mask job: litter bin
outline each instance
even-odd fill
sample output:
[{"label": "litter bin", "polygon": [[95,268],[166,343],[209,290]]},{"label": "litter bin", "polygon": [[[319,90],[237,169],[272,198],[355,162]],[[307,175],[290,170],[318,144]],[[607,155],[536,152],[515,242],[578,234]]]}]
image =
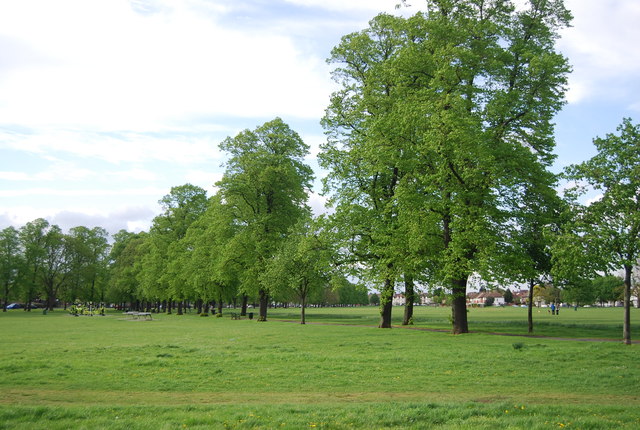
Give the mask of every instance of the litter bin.
[{"label": "litter bin", "polygon": [[253,312],[249,312],[248,315],[248,317],[251,321],[253,318]]}]

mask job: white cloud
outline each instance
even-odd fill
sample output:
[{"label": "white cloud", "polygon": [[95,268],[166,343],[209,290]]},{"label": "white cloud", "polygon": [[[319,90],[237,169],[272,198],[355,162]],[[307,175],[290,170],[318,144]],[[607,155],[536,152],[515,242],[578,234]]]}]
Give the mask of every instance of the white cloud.
[{"label": "white cloud", "polygon": [[132,168],[133,169],[119,171],[109,172],[107,174],[108,179],[115,180],[120,180],[140,182],[153,182],[159,179],[157,173],[148,169]]},{"label": "white cloud", "polygon": [[89,127],[95,130],[125,130],[148,131],[194,115],[228,115],[245,117],[269,115],[273,112],[307,118],[319,118],[327,101],[328,75],[323,60],[299,51],[293,40],[276,34],[241,31],[224,27],[210,16],[200,16],[185,3],[173,4],[170,13],[139,15],[123,1],[93,2],[67,0],[56,2],[20,1],[0,6],[0,33],[18,39],[47,60],[35,67],[25,64],[5,72],[0,78],[0,92],[4,101],[0,106],[0,116],[5,123],[27,123],[52,126]]},{"label": "white cloud", "polygon": [[78,226],[85,226],[91,228],[96,226],[104,228],[110,233],[113,234],[122,229],[133,231],[148,230],[153,218],[157,213],[150,208],[146,207],[124,207],[112,212],[106,213],[93,213],[82,210],[68,210],[57,212],[47,217],[47,220],[52,224],[58,225],[63,231],[67,231],[71,228]]},{"label": "white cloud", "polygon": [[215,191],[214,184],[219,181],[223,177],[221,172],[212,173],[211,171],[192,170],[185,173],[185,178],[186,182],[194,185],[199,186],[207,191],[208,195],[212,195]]},{"label": "white cloud", "polygon": [[73,130],[46,127],[27,134],[20,134],[13,132],[0,131],[0,148],[29,152],[43,156],[54,153],[66,156],[71,155],[86,158],[94,158],[113,163],[131,162],[168,161],[183,164],[206,161],[213,162],[220,158],[217,146],[222,137],[206,136],[175,135],[170,133],[164,135],[146,134],[128,132],[116,133],[96,133],[90,130],[77,129]]},{"label": "white cloud", "polygon": [[91,228],[96,226],[105,228],[111,234],[115,233],[121,229],[132,231],[148,230],[152,220],[158,213],[158,207],[136,206],[127,206],[116,208],[110,211],[98,211],[85,208],[72,208],[61,210],[52,207],[46,208],[37,208],[25,206],[11,208],[11,212],[0,213],[0,229],[10,225],[18,228],[38,218],[43,218],[67,231],[71,228],[82,225]]},{"label": "white cloud", "polygon": [[637,47],[640,40],[640,2],[634,1],[606,0],[566,0],[566,6],[574,13],[573,27],[564,30],[559,45],[574,67],[574,71],[570,77],[570,89],[567,95],[569,102],[576,103],[596,96],[603,97],[618,97],[628,94],[628,83],[636,81],[640,70],[640,51]]},{"label": "white cloud", "polygon": [[0,180],[17,181],[25,181],[32,180],[30,176],[24,172],[6,171],[1,171],[0,174]]},{"label": "white cloud", "polygon": [[628,107],[629,110],[634,111],[640,113],[640,101],[636,103],[633,103],[629,106]]},{"label": "white cloud", "polygon": [[309,155],[306,157],[309,159],[316,159],[320,151],[320,146],[327,141],[325,135],[306,135],[303,137],[305,142],[309,147]]},{"label": "white cloud", "polygon": [[96,176],[95,172],[89,169],[81,167],[72,162],[61,160],[53,159],[49,168],[33,173],[6,171],[0,172],[0,179],[9,181],[20,182],[45,182],[57,180],[82,181]]},{"label": "white cloud", "polygon": [[[83,183],[89,180],[100,180],[111,185],[118,181],[123,182],[156,182],[159,178],[157,173],[148,169],[138,168],[132,168],[124,170],[110,171],[97,171],[92,169],[80,167],[75,162],[60,160],[55,160],[51,166],[44,170],[29,174],[25,172],[7,171],[0,171],[0,180],[16,182],[33,182],[70,181],[78,183]],[[15,193],[22,193],[18,191]]]},{"label": "white cloud", "polygon": [[67,189],[44,187],[9,190],[0,190],[0,197],[13,197],[40,196],[79,197],[88,196],[92,197],[101,196],[105,197],[112,196],[154,196],[161,197],[168,191],[164,188],[154,187],[149,187],[122,189]]},{"label": "white cloud", "polygon": [[309,195],[309,199],[308,204],[312,210],[313,214],[317,216],[325,213],[332,212],[332,210],[327,209],[326,205],[328,198],[312,191]]},{"label": "white cloud", "polygon": [[605,196],[601,193],[593,197],[586,199],[585,203],[583,203],[587,206],[591,205],[593,203],[600,201]]},{"label": "white cloud", "polygon": [[357,11],[367,10],[373,13],[377,13],[384,11],[390,12],[395,9],[395,5],[401,3],[401,0],[394,1],[392,0],[354,0],[350,1],[338,0],[286,0],[287,2],[295,5],[311,7],[323,8],[334,11],[350,11],[359,10]]}]

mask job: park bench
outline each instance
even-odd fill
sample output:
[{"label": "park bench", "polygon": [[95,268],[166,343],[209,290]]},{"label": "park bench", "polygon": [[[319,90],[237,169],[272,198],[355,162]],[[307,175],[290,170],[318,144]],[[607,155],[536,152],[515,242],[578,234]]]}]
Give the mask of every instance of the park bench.
[{"label": "park bench", "polygon": [[128,315],[133,317],[134,319],[138,319],[142,318],[152,320],[152,317],[150,312],[144,312],[128,311],[130,312],[125,312],[124,315]]},{"label": "park bench", "polygon": [[240,320],[241,318],[240,314],[233,312],[229,314],[231,315],[231,319],[236,320]]}]

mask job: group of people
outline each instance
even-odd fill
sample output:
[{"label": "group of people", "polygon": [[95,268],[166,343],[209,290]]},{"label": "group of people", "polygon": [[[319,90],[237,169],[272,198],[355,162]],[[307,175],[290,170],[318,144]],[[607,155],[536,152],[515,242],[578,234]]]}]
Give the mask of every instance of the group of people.
[{"label": "group of people", "polygon": [[555,303],[551,303],[550,308],[551,314],[554,315],[558,315],[559,313],[559,306],[555,306],[557,305]]},{"label": "group of people", "polygon": [[69,309],[70,314],[74,316],[89,316],[98,315],[105,316],[105,309],[104,304],[95,305],[91,302],[85,303],[75,302]]}]

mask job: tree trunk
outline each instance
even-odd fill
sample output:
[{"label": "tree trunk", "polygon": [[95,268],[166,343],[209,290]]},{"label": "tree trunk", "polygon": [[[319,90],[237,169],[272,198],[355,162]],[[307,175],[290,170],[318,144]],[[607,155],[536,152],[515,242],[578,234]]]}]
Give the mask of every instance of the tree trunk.
[{"label": "tree trunk", "polygon": [[218,314],[220,314],[221,315],[223,311],[223,301],[221,300],[219,300],[217,304],[218,310]]},{"label": "tree trunk", "polygon": [[468,325],[466,303],[466,294],[467,278],[453,279],[452,296],[453,294],[452,307],[452,331],[454,335],[468,333]]},{"label": "tree trunk", "polygon": [[413,278],[409,275],[405,274],[405,303],[404,316],[402,325],[413,325],[413,307],[415,300],[415,294],[414,283]]},{"label": "tree trunk", "polygon": [[306,325],[306,317],[305,313],[306,303],[306,295],[302,295],[301,298],[301,320],[300,324],[304,325],[305,323]]},{"label": "tree trunk", "polygon": [[261,288],[259,291],[259,300],[260,304],[259,315],[258,321],[267,321],[267,316],[268,298],[268,294],[265,290]]},{"label": "tree trunk", "polygon": [[95,284],[95,278],[94,276],[91,283],[90,294],[90,302],[94,302],[94,298]]},{"label": "tree trunk", "polygon": [[167,299],[167,314],[171,314],[172,312],[172,308],[173,302],[170,298],[168,301]]},{"label": "tree trunk", "polygon": [[381,292],[380,297],[380,311],[381,317],[380,321],[379,328],[391,328],[391,323],[392,309],[393,301],[392,303],[394,289],[392,280],[388,278],[384,282],[384,286]]},{"label": "tree trunk", "polygon": [[240,314],[241,316],[245,316],[247,315],[248,297],[245,293],[244,295],[243,293],[242,298],[241,312]]},{"label": "tree trunk", "polygon": [[528,307],[528,332],[529,334],[533,333],[533,306],[534,288],[535,282],[532,278],[529,282],[529,291],[527,309]]},{"label": "tree trunk", "polygon": [[177,306],[177,315],[183,315],[183,301],[178,301]]},{"label": "tree trunk", "polygon": [[625,263],[624,270],[625,268],[624,289],[624,312],[623,335],[623,343],[629,345],[631,344],[631,328],[630,319],[631,297],[631,282],[632,266]]}]

